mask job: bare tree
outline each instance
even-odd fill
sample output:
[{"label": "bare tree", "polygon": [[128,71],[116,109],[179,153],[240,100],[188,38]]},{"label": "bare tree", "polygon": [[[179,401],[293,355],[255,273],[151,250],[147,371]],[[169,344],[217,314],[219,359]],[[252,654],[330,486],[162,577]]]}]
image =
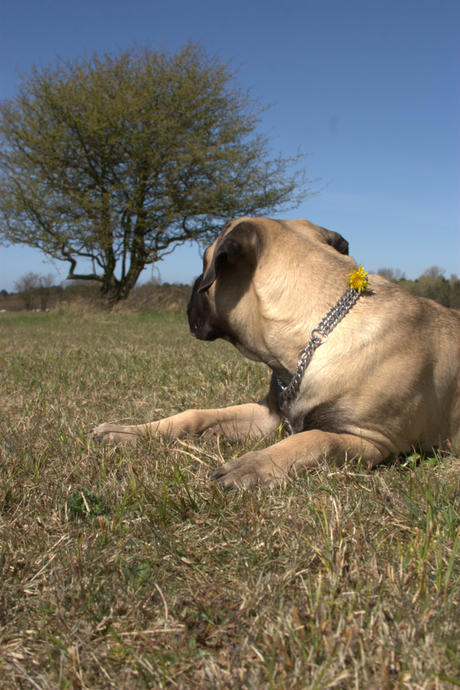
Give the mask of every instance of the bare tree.
[{"label": "bare tree", "polygon": [[445,273],[445,270],[436,265],[430,267],[423,272],[420,277],[421,278],[427,277],[428,278],[436,278],[443,277]]},{"label": "bare tree", "polygon": [[14,284],[16,292],[19,293],[24,303],[27,310],[32,310],[34,307],[34,301],[37,295],[37,291],[40,281],[40,276],[33,272],[29,272],[18,279]]},{"label": "bare tree", "polygon": [[392,279],[394,275],[394,270],[391,268],[379,268],[377,272],[377,275],[381,276],[388,280]]},{"label": "bare tree", "polygon": [[394,282],[398,282],[406,278],[406,274],[399,269],[385,268],[381,268],[377,270],[377,274],[389,280],[393,280]]},{"label": "bare tree", "polygon": [[39,297],[40,301],[40,306],[41,310],[45,311],[48,307],[49,302],[51,295],[52,289],[54,285],[54,278],[52,273],[50,273],[45,276],[40,276],[37,288],[37,293]]}]

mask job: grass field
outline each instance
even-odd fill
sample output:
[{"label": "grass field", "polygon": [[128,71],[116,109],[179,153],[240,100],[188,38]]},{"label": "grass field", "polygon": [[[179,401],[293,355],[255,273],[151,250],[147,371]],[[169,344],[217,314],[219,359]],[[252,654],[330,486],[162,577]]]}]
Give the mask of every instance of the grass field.
[{"label": "grass field", "polygon": [[207,479],[214,467],[245,450],[245,444],[230,444],[224,439],[148,442],[128,451],[89,444],[84,433],[102,421],[143,423],[191,407],[220,406],[261,399],[268,385],[268,370],[245,360],[226,343],[201,344],[189,337],[185,317],[177,314],[103,313],[2,314],[0,322],[1,353],[0,598],[0,688],[44,689],[235,688],[335,688],[368,690],[454,688],[460,684],[460,458],[454,456],[399,459],[369,472],[358,466],[338,470],[331,466],[292,479],[285,488],[225,493]]}]

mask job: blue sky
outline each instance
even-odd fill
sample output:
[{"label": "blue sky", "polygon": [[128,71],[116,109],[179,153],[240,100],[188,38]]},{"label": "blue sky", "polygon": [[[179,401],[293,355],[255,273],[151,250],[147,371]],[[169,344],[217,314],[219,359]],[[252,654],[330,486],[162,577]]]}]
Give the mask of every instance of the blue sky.
[{"label": "blue sky", "polygon": [[[264,115],[261,129],[271,135],[273,154],[295,155],[299,145],[307,157],[308,176],[322,179],[311,189],[324,191],[284,217],[302,217],[341,233],[350,243],[350,254],[369,271],[384,267],[398,268],[414,279],[433,264],[444,268],[446,276],[460,273],[459,187],[460,116],[460,2],[454,0],[1,0],[0,97],[11,98],[19,81],[15,68],[28,72],[33,64],[46,66],[58,57],[73,57],[131,46],[134,42],[178,51],[188,40],[201,41],[207,51],[239,68],[238,82],[264,103],[277,103]],[[66,277],[68,265],[43,263],[44,255],[26,247],[0,248],[0,287],[12,291],[16,279],[28,271],[56,274],[56,283]],[[162,280],[189,282],[202,271],[197,247],[186,246],[157,264]],[[151,269],[144,271],[141,281],[150,278]]]}]

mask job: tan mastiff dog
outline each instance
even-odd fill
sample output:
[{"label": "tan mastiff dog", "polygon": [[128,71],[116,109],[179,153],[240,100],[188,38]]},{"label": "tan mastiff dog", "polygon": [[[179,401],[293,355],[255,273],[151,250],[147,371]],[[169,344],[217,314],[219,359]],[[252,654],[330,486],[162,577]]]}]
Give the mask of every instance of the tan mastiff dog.
[{"label": "tan mastiff dog", "polygon": [[275,433],[282,422],[290,435],[267,449],[253,451],[224,464],[212,476],[224,487],[248,487],[259,483],[271,485],[291,473],[318,466],[327,459],[338,464],[360,458],[370,468],[393,454],[460,446],[460,313],[443,307],[433,301],[415,297],[379,276],[371,275],[369,285],[347,290],[348,277],[358,266],[348,255],[348,243],[339,235],[302,219],[285,221],[246,217],[227,223],[216,240],[205,252],[203,274],[196,280],[187,312],[192,335],[203,340],[225,339],[237,347],[248,359],[265,362],[273,371],[269,393],[261,402],[210,410],[188,410],[166,419],[139,426],[100,425],[91,434],[97,440],[118,443],[135,442],[137,437],[164,434],[171,436],[225,434],[230,440],[248,436],[255,440]]}]

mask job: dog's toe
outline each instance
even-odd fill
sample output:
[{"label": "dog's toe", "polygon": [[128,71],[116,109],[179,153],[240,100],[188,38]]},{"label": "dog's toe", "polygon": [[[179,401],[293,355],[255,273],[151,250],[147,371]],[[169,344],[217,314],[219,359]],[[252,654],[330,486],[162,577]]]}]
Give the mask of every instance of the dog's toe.
[{"label": "dog's toe", "polygon": [[85,434],[86,437],[93,441],[100,442],[100,443],[105,442],[110,442],[111,440],[109,431],[105,431],[100,427],[95,427]]},{"label": "dog's toe", "polygon": [[137,441],[137,435],[132,427],[124,426],[120,426],[109,424],[103,424],[89,431],[88,436],[90,439],[100,443],[106,443],[114,445],[135,445]]},{"label": "dog's toe", "polygon": [[215,473],[211,476],[211,480],[217,482],[221,488],[228,490],[246,489],[256,486],[259,482],[255,474],[246,474],[241,476],[236,472],[230,472],[228,473]]},{"label": "dog's toe", "polygon": [[246,489],[261,485],[268,487],[273,487],[282,480],[284,475],[269,461],[259,452],[256,451],[230,461],[215,470],[211,476],[211,480],[217,482],[222,488],[229,489]]}]

